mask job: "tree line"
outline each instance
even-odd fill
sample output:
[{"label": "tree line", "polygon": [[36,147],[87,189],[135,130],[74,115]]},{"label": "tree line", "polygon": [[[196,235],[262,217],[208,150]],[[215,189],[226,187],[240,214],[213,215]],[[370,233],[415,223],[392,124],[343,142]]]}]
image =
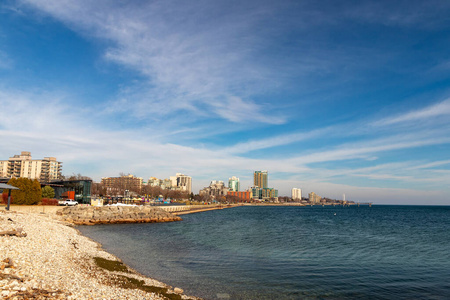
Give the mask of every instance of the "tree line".
[{"label": "tree line", "polygon": [[[11,204],[28,205],[34,205],[40,203],[44,199],[50,199],[55,197],[55,191],[50,186],[46,186],[42,189],[40,183],[37,179],[19,178],[11,178],[7,184],[19,188],[19,190],[11,190]],[[3,190],[2,197],[2,203],[6,204],[8,199],[8,194],[7,190]]]}]

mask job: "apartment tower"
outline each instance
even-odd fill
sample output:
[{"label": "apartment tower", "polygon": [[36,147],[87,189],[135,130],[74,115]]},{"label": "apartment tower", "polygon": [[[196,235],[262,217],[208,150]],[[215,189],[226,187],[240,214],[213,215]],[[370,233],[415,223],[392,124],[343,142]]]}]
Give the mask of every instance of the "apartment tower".
[{"label": "apartment tower", "polygon": [[32,158],[30,152],[26,151],[22,151],[20,155],[15,155],[7,160],[0,161],[0,177],[5,178],[18,178],[20,177],[32,179],[36,179],[43,183],[48,183],[53,180],[60,180],[62,177],[61,171],[62,167],[62,162],[58,162],[55,157],[44,157],[44,159],[37,160]]},{"label": "apartment tower", "polygon": [[231,191],[238,192],[240,189],[240,183],[239,178],[238,178],[234,176],[230,178],[229,179],[228,185],[229,191]]},{"label": "apartment tower", "polygon": [[266,171],[255,171],[254,174],[254,186],[262,188],[268,188],[268,171],[264,170]]},{"label": "apartment tower", "polygon": [[299,188],[293,188],[292,191],[292,199],[295,200],[301,200],[302,198],[302,190]]}]

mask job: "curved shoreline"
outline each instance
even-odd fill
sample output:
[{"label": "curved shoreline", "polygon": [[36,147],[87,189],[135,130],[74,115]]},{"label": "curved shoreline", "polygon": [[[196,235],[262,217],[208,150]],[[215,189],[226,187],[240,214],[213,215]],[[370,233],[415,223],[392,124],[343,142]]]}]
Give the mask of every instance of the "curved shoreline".
[{"label": "curved shoreline", "polygon": [[[7,299],[22,299],[35,297],[41,299],[200,299],[182,294],[182,290],[145,276],[133,269],[123,264],[119,258],[105,251],[101,244],[81,234],[79,230],[72,225],[58,220],[51,215],[0,210],[0,232],[21,228],[27,236],[23,237],[5,235],[0,237],[0,261],[7,261],[13,263],[8,265],[0,264],[0,297]],[[99,261],[105,264],[100,266]]]}]

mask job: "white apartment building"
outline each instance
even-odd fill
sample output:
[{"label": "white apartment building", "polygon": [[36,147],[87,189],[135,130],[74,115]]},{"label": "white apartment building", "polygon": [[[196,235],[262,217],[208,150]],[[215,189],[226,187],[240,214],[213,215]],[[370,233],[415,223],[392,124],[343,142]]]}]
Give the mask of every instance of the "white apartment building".
[{"label": "white apartment building", "polygon": [[176,173],[176,176],[170,176],[170,179],[172,183],[172,188],[173,188],[190,193],[192,192],[192,179],[191,177],[180,173]]},{"label": "white apartment building", "polygon": [[296,200],[301,200],[302,198],[302,190],[299,188],[293,188],[292,191],[292,199],[294,200],[298,199]]},{"label": "white apartment building", "polygon": [[29,151],[22,151],[20,155],[15,155],[7,160],[0,161],[0,178],[17,178],[21,177],[39,180],[41,182],[49,182],[53,180],[60,180],[62,177],[61,171],[62,167],[62,162],[58,162],[55,157],[44,157],[44,159],[38,160],[33,160]]},{"label": "white apartment building", "polygon": [[240,183],[239,178],[238,178],[234,176],[230,178],[229,177],[228,186],[229,190],[232,191],[238,192],[240,189]]}]

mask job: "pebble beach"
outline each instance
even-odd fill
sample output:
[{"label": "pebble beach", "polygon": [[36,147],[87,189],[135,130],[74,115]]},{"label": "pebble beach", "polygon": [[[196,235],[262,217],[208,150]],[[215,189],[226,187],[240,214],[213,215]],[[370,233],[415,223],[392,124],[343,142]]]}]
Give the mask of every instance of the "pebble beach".
[{"label": "pebble beach", "polygon": [[199,299],[182,294],[182,289],[175,287],[171,287],[159,281],[143,276],[121,263],[119,259],[103,250],[100,244],[80,234],[78,230],[70,224],[57,219],[54,214],[29,213],[0,210],[0,299]]}]

